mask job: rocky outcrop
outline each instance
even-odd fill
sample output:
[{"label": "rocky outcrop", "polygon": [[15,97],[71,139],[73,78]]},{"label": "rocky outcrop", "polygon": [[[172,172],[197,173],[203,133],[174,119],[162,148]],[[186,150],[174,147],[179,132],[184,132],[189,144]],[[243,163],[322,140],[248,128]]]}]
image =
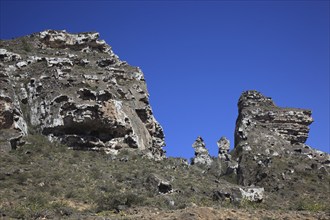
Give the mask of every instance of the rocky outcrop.
[{"label": "rocky outcrop", "polygon": [[247,91],[242,94],[238,102],[239,114],[236,124],[235,137],[235,147],[243,147],[246,151],[251,148],[256,149],[262,143],[269,145],[265,148],[265,144],[261,145],[263,149],[269,148],[274,149],[282,148],[282,146],[288,145],[303,144],[308,139],[309,126],[313,121],[310,110],[290,108],[280,108],[275,105],[271,98],[263,96],[262,94],[256,91]]},{"label": "rocky outcrop", "polygon": [[167,194],[173,192],[173,189],[171,183],[168,181],[166,181],[159,177],[158,175],[154,174],[150,174],[146,180],[146,185],[148,189],[152,192],[154,192],[162,194]]},{"label": "rocky outcrop", "polygon": [[192,165],[194,164],[198,164],[207,166],[209,167],[212,163],[213,162],[210,156],[208,151],[205,146],[205,144],[202,138],[202,137],[199,136],[193,144],[192,147],[193,147],[195,152],[195,156],[192,160]]},{"label": "rocky outcrop", "polygon": [[0,151],[8,151],[12,149],[16,149],[16,148],[24,143],[21,139],[23,136],[27,135],[27,125],[23,117],[23,114],[21,110],[19,102],[17,101],[14,89],[11,87],[7,88],[10,84],[9,80],[4,79],[0,81],[0,89],[1,87],[0,94]]},{"label": "rocky outcrop", "polygon": [[263,201],[264,197],[264,188],[260,187],[246,187],[244,188],[239,188],[243,199],[246,199],[248,201],[255,202],[259,202]]},{"label": "rocky outcrop", "polygon": [[68,48],[74,50],[80,50],[84,52],[91,52],[96,51],[106,53],[113,56],[117,58],[113,53],[109,45],[107,45],[105,41],[99,39],[99,33],[87,33],[71,34],[64,31],[46,30],[38,34],[40,41],[44,44],[44,48],[50,47],[53,48],[61,48],[65,49]]},{"label": "rocky outcrop", "polygon": [[17,61],[21,59],[21,56],[18,54],[10,52],[5,49],[1,48],[0,51],[0,61],[5,62]]},{"label": "rocky outcrop", "polygon": [[224,187],[224,188],[217,190],[216,189],[213,193],[213,200],[218,201],[224,201],[229,200],[229,202],[238,204],[243,203],[246,201],[253,202],[262,202],[264,198],[264,188],[260,187]]},{"label": "rocky outcrop", "polygon": [[227,138],[223,136],[217,141],[218,151],[218,157],[216,160],[219,167],[220,172],[221,170],[221,175],[226,175],[227,177],[231,176],[234,179],[236,179],[238,164],[236,160],[232,160],[232,157],[229,151],[230,151],[230,142]]},{"label": "rocky outcrop", "polygon": [[[326,165],[329,155],[325,153],[317,151],[305,144],[309,131],[309,126],[313,121],[310,110],[293,108],[282,108],[275,105],[271,98],[267,97],[256,91],[245,91],[241,96],[238,103],[239,113],[236,123],[235,136],[235,147],[232,154],[238,161],[238,183],[247,186],[255,185],[264,187],[269,191],[276,191],[284,187],[303,186],[306,182],[300,182],[298,176],[310,175],[315,177],[324,178],[320,169],[315,169],[315,171],[311,171],[310,167],[323,167],[324,170],[329,170],[330,167]],[[289,173],[290,179],[284,180],[283,173]],[[299,170],[299,174],[292,170]]]},{"label": "rocky outcrop", "polygon": [[149,96],[142,71],[137,67],[133,67],[122,61],[114,54],[109,45],[99,38],[99,33],[89,33],[71,34],[64,31],[48,30],[25,37],[7,41],[0,41],[0,81],[1,85],[0,98],[0,131],[1,142],[7,143],[2,147],[2,151],[15,147],[17,141],[29,132],[37,132],[48,136],[51,141],[59,141],[75,149],[98,150],[114,153],[123,148],[134,148],[145,150],[147,154],[156,159],[160,159],[165,156],[162,148],[165,144],[163,131],[161,126],[155,119],[149,103]]},{"label": "rocky outcrop", "polygon": [[218,147],[218,157],[219,159],[228,161],[231,160],[231,155],[229,154],[230,146],[230,141],[225,137],[221,137],[218,141],[217,143]]}]

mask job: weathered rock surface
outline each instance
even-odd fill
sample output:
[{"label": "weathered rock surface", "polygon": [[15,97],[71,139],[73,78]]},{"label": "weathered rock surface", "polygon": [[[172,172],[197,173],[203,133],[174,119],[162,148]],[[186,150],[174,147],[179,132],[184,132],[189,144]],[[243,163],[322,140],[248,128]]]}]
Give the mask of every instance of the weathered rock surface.
[{"label": "weathered rock surface", "polygon": [[150,174],[147,179],[146,182],[148,188],[152,191],[158,193],[165,194],[173,192],[173,190],[172,186],[169,181],[164,180],[157,175],[155,174]]},{"label": "weathered rock surface", "polygon": [[225,188],[224,188],[217,190],[216,189],[213,193],[213,199],[216,201],[221,200],[219,201],[224,201],[228,200],[232,203],[236,203],[238,204],[246,201],[255,202],[262,202],[264,198],[264,188],[260,187],[229,187]]},{"label": "weathered rock surface", "polygon": [[[256,91],[248,91],[243,93],[238,102],[239,114],[236,125],[235,136],[235,143],[238,144],[246,149],[253,148],[257,148],[260,143],[265,142],[274,148],[281,148],[280,145],[291,144],[303,144],[307,139],[309,130],[309,126],[313,121],[310,110],[289,108],[281,108],[276,106],[272,100],[272,99],[264,96],[260,93]],[[249,142],[252,146],[244,145]]]},{"label": "weathered rock surface", "polygon": [[196,164],[205,165],[209,167],[212,163],[213,162],[210,156],[208,151],[205,146],[205,144],[202,138],[203,137],[198,137],[194,143],[193,143],[192,147],[194,148],[195,152],[195,156],[192,160],[192,164]]},{"label": "weathered rock surface", "polygon": [[260,187],[247,187],[243,188],[239,188],[242,195],[242,198],[252,202],[259,202],[263,201],[264,195],[264,188]]},{"label": "weathered rock surface", "polygon": [[149,102],[149,96],[142,71],[137,67],[133,67],[122,61],[114,54],[109,45],[99,38],[99,33],[89,33],[71,34],[64,31],[49,30],[13,40],[0,41],[0,127],[1,149],[6,151],[16,147],[21,137],[27,135],[28,131],[41,133],[48,136],[51,141],[57,140],[75,149],[96,150],[102,150],[114,153],[123,148],[135,148],[148,151],[156,159],[164,158],[164,136],[162,128],[153,115]]},{"label": "weathered rock surface", "polygon": [[229,154],[230,146],[230,141],[225,137],[221,137],[217,143],[219,149],[218,152],[218,157],[219,159],[229,161],[231,159],[231,155]]},{"label": "weathered rock surface", "polygon": [[[238,161],[238,168],[237,173],[238,179],[238,183],[244,186],[257,186],[264,187],[267,192],[277,192],[283,196],[291,199],[295,199],[302,195],[299,189],[305,189],[305,193],[309,193],[309,197],[315,200],[326,199],[321,192],[329,189],[329,185],[325,184],[324,180],[330,180],[329,173],[330,167],[327,161],[329,161],[329,154],[315,150],[304,143],[308,137],[309,126],[313,121],[310,110],[291,108],[282,108],[275,105],[271,98],[266,97],[257,91],[246,91],[241,96],[238,103],[239,113],[236,123],[235,136],[235,147],[232,153],[234,159]],[[317,182],[317,187],[310,187]]]},{"label": "weathered rock surface", "polygon": [[4,62],[6,62],[17,61],[21,59],[21,56],[18,54],[10,52],[5,49],[1,48],[0,51],[0,60]]},{"label": "weathered rock surface", "polygon": [[281,153],[286,152],[308,152],[312,153],[313,149],[304,144],[308,137],[309,130],[309,126],[313,121],[310,110],[293,108],[282,108],[275,105],[271,98],[263,96],[262,94],[256,91],[246,91],[241,96],[238,103],[239,115],[236,122],[235,137],[235,148],[236,152],[245,152],[249,151],[256,152],[270,156],[277,156]]}]

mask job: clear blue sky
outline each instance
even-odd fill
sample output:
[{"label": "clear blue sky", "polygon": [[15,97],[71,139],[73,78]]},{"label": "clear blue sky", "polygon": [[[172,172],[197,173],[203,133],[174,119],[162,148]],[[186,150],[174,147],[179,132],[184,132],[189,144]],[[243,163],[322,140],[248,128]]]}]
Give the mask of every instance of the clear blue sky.
[{"label": "clear blue sky", "polygon": [[122,60],[126,60],[129,64],[141,67],[145,75],[155,116],[163,126],[166,136],[168,156],[181,156],[189,158],[193,156],[192,144],[199,134],[203,137],[211,154],[217,155],[216,141],[222,136],[227,136],[233,145],[234,128],[237,115],[237,101],[242,91],[253,89],[258,90],[267,96],[272,97],[279,106],[307,108],[312,110],[314,119],[307,144],[329,153],[329,1],[156,1],[15,1],[1,1],[1,39],[8,39],[48,29],[65,29],[69,32],[97,31],[112,47]]}]

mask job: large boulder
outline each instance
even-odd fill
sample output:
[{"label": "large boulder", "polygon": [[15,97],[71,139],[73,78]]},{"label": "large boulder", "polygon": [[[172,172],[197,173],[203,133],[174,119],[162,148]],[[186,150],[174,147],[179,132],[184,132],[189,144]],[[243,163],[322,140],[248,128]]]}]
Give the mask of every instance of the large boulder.
[{"label": "large boulder", "polygon": [[[143,73],[138,67],[133,67],[122,61],[114,54],[109,45],[99,38],[99,33],[86,33],[72,34],[62,31],[47,30],[32,35],[12,40],[0,41],[0,48],[0,134],[1,142],[5,143],[1,149],[6,150],[15,148],[18,140],[29,132],[37,132],[48,136],[51,141],[59,141],[75,149],[92,150],[102,150],[106,152],[115,152],[124,148],[134,148],[145,150],[147,154],[156,159],[160,159],[165,156],[162,148],[165,144],[163,129],[155,119],[149,101],[149,97]],[[5,137],[4,133],[12,133]]]},{"label": "large boulder", "polygon": [[224,187],[220,189],[218,189],[213,191],[213,195],[212,196],[214,201],[225,201],[227,200],[232,203],[240,204],[246,202],[244,201],[255,202],[262,202],[264,199],[264,188],[260,187]]},{"label": "large boulder", "polygon": [[170,182],[163,179],[157,175],[155,174],[151,174],[147,177],[146,182],[146,186],[149,191],[157,193],[165,194],[173,192],[173,190],[172,186]]}]

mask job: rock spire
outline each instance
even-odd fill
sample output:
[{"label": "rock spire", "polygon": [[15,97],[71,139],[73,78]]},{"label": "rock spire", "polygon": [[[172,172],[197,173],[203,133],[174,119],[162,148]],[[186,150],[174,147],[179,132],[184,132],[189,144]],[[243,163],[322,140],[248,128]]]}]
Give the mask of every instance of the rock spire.
[{"label": "rock spire", "polygon": [[209,166],[212,164],[212,160],[210,156],[208,151],[205,146],[204,140],[199,136],[193,144],[192,147],[194,148],[195,152],[195,156],[192,160],[192,164],[199,164]]}]

